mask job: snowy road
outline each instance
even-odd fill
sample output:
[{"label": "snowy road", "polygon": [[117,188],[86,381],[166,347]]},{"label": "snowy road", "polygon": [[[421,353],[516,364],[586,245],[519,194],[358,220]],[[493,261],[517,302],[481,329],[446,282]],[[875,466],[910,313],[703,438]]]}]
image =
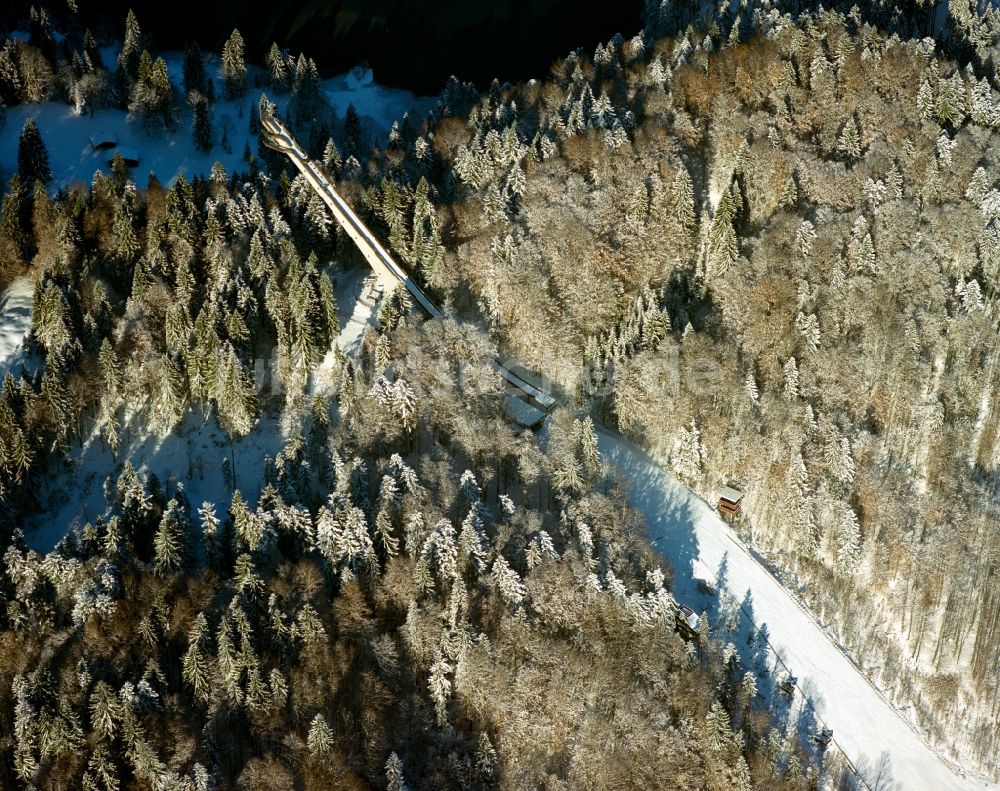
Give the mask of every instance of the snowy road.
[{"label": "snowy road", "polygon": [[740,542],[704,501],[667,474],[662,464],[641,448],[603,429],[599,431],[599,447],[605,459],[618,468],[632,484],[629,501],[647,517],[651,539],[676,570],[675,592],[681,601],[697,601],[697,578],[714,583],[718,580],[738,602],[751,592],[755,623],[766,624],[770,643],[793,672],[818,713],[834,731],[836,741],[878,791],[945,791],[949,789],[981,789],[999,787],[957,776],[892,709],[773,576],[748,554]]}]

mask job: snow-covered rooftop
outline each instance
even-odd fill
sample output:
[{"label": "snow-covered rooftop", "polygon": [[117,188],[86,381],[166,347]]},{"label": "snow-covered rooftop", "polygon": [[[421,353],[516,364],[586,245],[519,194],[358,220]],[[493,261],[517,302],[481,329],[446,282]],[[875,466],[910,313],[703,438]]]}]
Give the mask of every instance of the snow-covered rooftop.
[{"label": "snow-covered rooftop", "polygon": [[513,421],[524,428],[534,429],[544,421],[545,413],[531,405],[514,395],[508,395],[504,401],[504,413]]},{"label": "snow-covered rooftop", "polygon": [[720,498],[732,503],[737,503],[741,501],[744,496],[742,492],[729,486],[723,486],[719,491]]},{"label": "snow-covered rooftop", "polygon": [[90,138],[91,146],[96,149],[108,148],[117,145],[117,137],[114,132],[105,129],[91,133]]}]

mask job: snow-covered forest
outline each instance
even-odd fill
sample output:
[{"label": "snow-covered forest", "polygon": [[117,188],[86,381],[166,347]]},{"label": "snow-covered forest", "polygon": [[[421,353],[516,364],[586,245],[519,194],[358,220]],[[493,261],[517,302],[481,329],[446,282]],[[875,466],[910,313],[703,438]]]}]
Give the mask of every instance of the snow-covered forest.
[{"label": "snow-covered forest", "polygon": [[[445,95],[453,114],[436,123],[429,163],[419,156],[420,138],[399,164],[392,148],[384,154],[377,206],[400,252],[408,244],[409,195],[417,206],[427,178],[437,200],[436,226],[445,255],[414,262],[437,292],[481,312],[507,350],[545,373],[572,399],[666,457],[680,477],[708,497],[729,480],[748,491],[744,529],[879,684],[946,750],[995,770],[998,743],[1000,631],[997,525],[998,406],[996,397],[997,169],[994,155],[1000,103],[990,70],[942,58],[934,41],[887,36],[859,19],[830,12],[798,19],[758,14],[700,34],[685,29],[654,41],[642,35],[558,62],[549,81],[514,87],[494,85],[485,97]],[[654,14],[650,29],[672,27]]]},{"label": "snow-covered forest", "polygon": [[[16,170],[6,174],[0,216],[0,544],[0,776],[5,787],[112,789],[443,788],[617,788],[804,789],[883,786],[810,742],[772,678],[749,668],[734,625],[702,619],[685,641],[675,629],[674,572],[649,543],[643,519],[598,450],[598,425],[614,428],[663,458],[677,478],[710,500],[726,482],[747,492],[737,529],[932,746],[969,772],[995,778],[1000,735],[999,383],[995,302],[1000,278],[1000,167],[995,12],[951,2],[944,13],[921,3],[828,10],[767,2],[648,4],[644,30],[556,60],[549,74],[519,85],[448,82],[437,100],[391,124],[338,105],[310,60],[273,46],[262,68],[247,67],[238,30],[217,58],[191,46],[171,69],[130,13],[116,41],[98,42],[72,16],[32,7],[26,29],[0,46],[0,112],[18,120]],[[262,93],[365,221],[446,311],[445,320],[420,322],[402,291],[385,294],[369,322],[358,275],[365,262],[303,178],[257,140]],[[156,175],[120,156],[85,180],[57,164],[60,137],[32,119],[44,101],[166,150],[178,145],[200,158]],[[505,418],[497,355],[512,356],[546,376],[562,403],[538,435],[517,430]]]}]

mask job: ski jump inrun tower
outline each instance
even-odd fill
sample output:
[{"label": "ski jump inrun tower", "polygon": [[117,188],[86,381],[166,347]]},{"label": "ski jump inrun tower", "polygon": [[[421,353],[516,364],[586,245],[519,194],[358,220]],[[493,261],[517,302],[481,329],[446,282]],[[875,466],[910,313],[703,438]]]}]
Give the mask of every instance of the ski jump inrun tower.
[{"label": "ski jump inrun tower", "polygon": [[[262,110],[260,119],[262,140],[267,147],[287,156],[324,201],[341,227],[355,243],[376,275],[387,289],[403,284],[418,306],[429,318],[441,318],[443,313],[405,270],[398,264],[337,191],[322,169],[306,155],[287,128],[270,112]],[[509,416],[521,425],[533,427],[540,424],[556,404],[556,400],[528,370],[511,362],[498,359],[496,363],[499,373],[517,392],[516,397],[521,403],[513,405],[508,397],[505,408]]]}]

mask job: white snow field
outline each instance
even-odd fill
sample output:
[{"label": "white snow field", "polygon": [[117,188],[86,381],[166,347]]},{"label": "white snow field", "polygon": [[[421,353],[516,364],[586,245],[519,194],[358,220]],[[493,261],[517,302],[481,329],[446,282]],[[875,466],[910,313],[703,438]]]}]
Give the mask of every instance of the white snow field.
[{"label": "white snow field", "polygon": [[[231,491],[225,479],[223,463],[228,458],[236,474],[235,485],[252,507],[263,485],[266,459],[275,457],[286,441],[281,426],[274,417],[263,416],[248,436],[230,443],[213,416],[203,422],[197,410],[189,411],[179,425],[163,437],[140,423],[131,431],[126,427],[117,459],[96,434],[69,452],[70,462],[54,481],[47,482],[41,499],[47,506],[26,525],[26,543],[41,553],[49,552],[72,527],[91,522],[107,510],[103,485],[107,475],[117,480],[126,459],[139,471],[157,475],[162,484],[181,480],[194,510],[207,500],[215,504],[217,516],[225,513],[231,502]],[[374,325],[380,293],[373,288],[374,277],[368,267],[360,266],[336,274],[336,294],[341,331],[337,345],[346,356],[357,356],[365,328]],[[335,389],[336,353],[331,348],[312,374],[309,393],[330,395]],[[27,292],[27,316],[22,336],[30,319],[32,285],[16,281],[17,293]],[[0,376],[3,372],[4,336],[0,331]],[[4,329],[8,328],[5,311],[0,320]]]},{"label": "white snow field", "polygon": [[701,498],[666,473],[664,465],[635,444],[599,428],[599,446],[605,460],[619,469],[631,486],[629,502],[647,517],[650,540],[673,566],[676,573],[675,594],[681,603],[712,610],[705,584],[725,590],[738,601],[751,600],[755,624],[766,627],[768,641],[797,678],[799,687],[807,696],[822,722],[833,729],[835,741],[866,779],[872,789],[910,791],[999,788],[996,784],[957,775],[890,706],[779,582],[752,557],[730,529]]},{"label": "white snow field", "polygon": [[[212,110],[216,144],[210,151],[202,152],[193,145],[191,109],[183,105],[180,127],[173,133],[148,135],[136,124],[129,122],[126,112],[114,109],[98,110],[92,118],[87,109],[79,115],[72,105],[60,102],[17,105],[7,109],[7,123],[0,128],[0,174],[4,179],[17,169],[17,151],[19,135],[26,120],[34,118],[47,149],[54,178],[49,188],[57,188],[79,182],[90,184],[95,171],[110,172],[108,163],[116,148],[133,148],[139,155],[139,165],[131,170],[131,177],[140,189],[146,186],[149,173],[153,171],[164,186],[170,186],[180,173],[189,179],[197,174],[207,175],[217,160],[231,173],[247,169],[242,155],[246,144],[257,155],[257,138],[249,133],[250,108],[258,103],[261,93],[266,93],[282,111],[289,97],[273,95],[265,90],[251,87],[243,100],[229,102],[217,101]],[[352,103],[364,124],[373,133],[384,134],[408,111],[417,123],[433,108],[436,99],[418,96],[408,91],[384,87],[377,83],[349,79],[349,73],[321,81],[322,91],[341,118]],[[183,53],[166,51],[163,56],[172,81],[181,90]],[[220,59],[214,55],[205,55],[206,71],[216,82],[216,96],[223,97]],[[91,136],[112,133],[116,139],[116,147],[97,151],[91,144]],[[118,48],[106,47],[101,50],[105,67],[113,70]],[[227,150],[220,145],[224,125],[230,127]],[[249,67],[248,82],[251,86],[260,69]]]},{"label": "white snow field", "polygon": [[[336,296],[340,329],[336,346],[345,357],[356,358],[361,348],[365,330],[376,326],[377,310],[382,294],[375,277],[367,266],[357,266],[347,271],[336,273]],[[320,395],[329,396],[335,392],[338,369],[337,352],[331,348],[312,372],[309,384],[310,396]]]},{"label": "white snow field", "polygon": [[25,542],[42,554],[49,552],[72,529],[93,521],[107,510],[104,488],[105,477],[115,483],[127,459],[140,473],[155,474],[167,491],[172,493],[174,482],[181,481],[192,508],[192,516],[197,523],[197,508],[206,500],[216,505],[216,514],[223,518],[231,503],[232,495],[224,474],[224,461],[229,460],[235,472],[235,486],[253,507],[263,486],[266,459],[275,457],[284,444],[281,428],[273,418],[263,417],[247,437],[230,442],[212,416],[205,422],[194,409],[168,434],[162,437],[142,424],[136,434],[124,429],[117,459],[101,439],[95,436],[70,451],[65,469],[55,479],[45,478],[44,488],[39,497],[46,507],[25,524]]},{"label": "white snow field", "polygon": [[0,379],[9,370],[17,377],[18,365],[24,360],[23,343],[25,336],[31,327],[34,285],[28,277],[22,277],[13,281],[0,297]]}]

